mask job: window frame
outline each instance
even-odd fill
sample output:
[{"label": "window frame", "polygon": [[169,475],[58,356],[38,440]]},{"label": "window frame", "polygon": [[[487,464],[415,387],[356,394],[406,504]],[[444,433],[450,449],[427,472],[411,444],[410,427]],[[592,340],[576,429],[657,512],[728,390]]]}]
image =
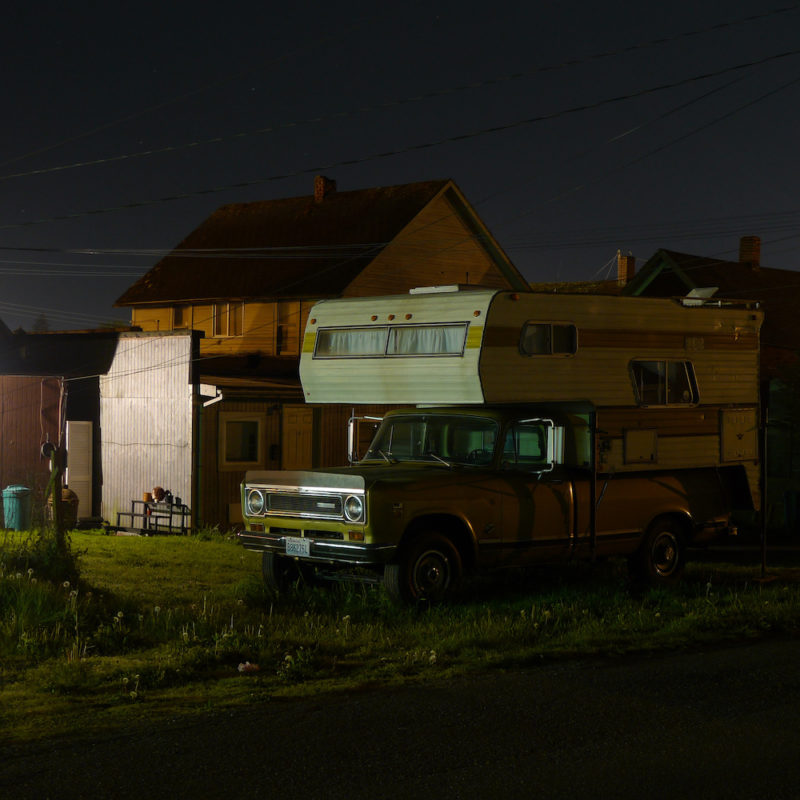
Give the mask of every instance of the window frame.
[{"label": "window frame", "polygon": [[[470,323],[463,321],[450,321],[443,323],[393,324],[341,326],[330,326],[318,328],[315,338],[313,358],[325,360],[335,359],[416,358],[446,358],[463,357],[465,352]],[[425,329],[460,329],[463,333],[458,350],[435,352],[394,352],[389,349],[401,338],[404,331],[414,330],[419,331]],[[325,335],[340,332],[356,332],[359,331],[382,332],[383,345],[381,349],[366,353],[348,353],[320,354],[320,347]]]},{"label": "window frame", "polygon": [[[695,369],[692,361],[688,359],[672,358],[655,359],[651,358],[633,358],[629,363],[629,374],[636,402],[639,407],[658,408],[690,407],[698,405],[700,401],[699,392]],[[664,387],[656,389],[660,396],[663,392],[663,399],[660,397],[654,402],[643,396],[637,376],[636,366],[645,365],[663,365]],[[670,401],[670,384],[669,365],[683,365],[683,371],[690,396],[688,400]]]},{"label": "window frame", "polygon": [[[244,321],[245,317],[244,308],[244,301],[227,301],[212,304],[212,317],[211,334],[212,338],[241,338],[244,334]],[[231,310],[238,312],[239,318],[239,331],[231,333],[231,324],[232,315]],[[219,332],[223,326],[219,323],[224,314],[224,328],[225,332]]]},{"label": "window frame", "polygon": [[[261,468],[265,468],[265,446],[266,414],[255,412],[233,411],[220,411],[218,427],[218,464],[220,471],[237,471]],[[228,423],[247,423],[249,422],[256,423],[256,460],[228,460],[227,455],[228,431]]]},{"label": "window frame", "polygon": [[[573,357],[577,352],[579,347],[577,326],[573,322],[559,321],[528,320],[522,325],[519,342],[519,352],[525,357]],[[526,333],[533,327],[547,328],[546,339],[549,349],[540,351],[533,351],[526,348]],[[571,342],[572,348],[568,350],[554,350],[554,344],[556,337],[553,332],[558,328],[571,329]]]}]

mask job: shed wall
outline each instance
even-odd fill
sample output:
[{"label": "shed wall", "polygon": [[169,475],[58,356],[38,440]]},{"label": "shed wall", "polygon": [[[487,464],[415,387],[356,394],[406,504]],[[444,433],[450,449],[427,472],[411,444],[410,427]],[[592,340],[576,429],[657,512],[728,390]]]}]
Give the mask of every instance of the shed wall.
[{"label": "shed wall", "polygon": [[100,412],[103,474],[102,515],[115,525],[118,512],[130,510],[132,500],[141,499],[144,492],[160,486],[192,505],[193,386],[191,382],[192,366],[192,337],[188,333],[179,335],[126,334],[121,336],[109,373],[100,379]]}]

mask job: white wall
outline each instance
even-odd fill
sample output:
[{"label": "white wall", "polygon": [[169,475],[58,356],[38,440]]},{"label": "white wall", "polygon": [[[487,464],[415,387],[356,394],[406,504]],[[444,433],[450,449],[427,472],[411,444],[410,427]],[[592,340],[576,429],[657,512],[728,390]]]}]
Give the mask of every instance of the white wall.
[{"label": "white wall", "polygon": [[100,414],[102,461],[102,516],[112,524],[117,524],[117,512],[130,510],[132,500],[141,500],[143,493],[159,485],[191,505],[192,472],[193,412],[191,375],[192,337],[188,332],[174,333],[121,333],[114,359],[109,372],[100,378]]}]

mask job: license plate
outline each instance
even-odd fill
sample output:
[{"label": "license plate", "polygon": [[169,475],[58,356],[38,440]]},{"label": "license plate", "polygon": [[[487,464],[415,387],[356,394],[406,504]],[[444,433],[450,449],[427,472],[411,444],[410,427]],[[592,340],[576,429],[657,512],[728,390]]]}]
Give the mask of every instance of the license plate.
[{"label": "license plate", "polygon": [[310,540],[308,539],[296,537],[285,537],[285,551],[287,555],[293,556],[310,557]]}]

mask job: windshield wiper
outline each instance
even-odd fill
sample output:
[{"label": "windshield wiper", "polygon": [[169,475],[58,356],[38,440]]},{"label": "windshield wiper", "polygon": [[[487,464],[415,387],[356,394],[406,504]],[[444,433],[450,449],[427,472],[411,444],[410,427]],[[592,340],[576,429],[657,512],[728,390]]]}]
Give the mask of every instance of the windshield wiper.
[{"label": "windshield wiper", "polygon": [[429,456],[451,469],[453,465],[449,462],[442,458],[437,454],[432,451],[429,451],[423,454],[426,456]]}]

